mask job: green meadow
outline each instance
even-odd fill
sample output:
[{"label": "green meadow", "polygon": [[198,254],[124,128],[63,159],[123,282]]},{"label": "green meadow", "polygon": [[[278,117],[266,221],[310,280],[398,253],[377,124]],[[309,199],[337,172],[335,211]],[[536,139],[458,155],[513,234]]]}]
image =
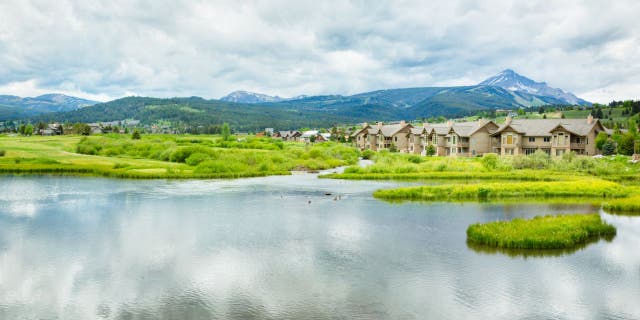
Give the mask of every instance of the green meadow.
[{"label": "green meadow", "polygon": [[290,170],[300,170],[313,171],[357,163],[359,154],[354,148],[336,143],[328,142],[309,145],[298,143],[284,143],[276,139],[248,136],[225,141],[219,136],[205,136],[145,135],[139,140],[134,140],[128,135],[113,134],[98,136],[0,136],[0,149],[4,153],[0,158],[0,173],[15,174],[89,175],[122,178],[148,179],[159,178],[232,178],[290,174]]}]

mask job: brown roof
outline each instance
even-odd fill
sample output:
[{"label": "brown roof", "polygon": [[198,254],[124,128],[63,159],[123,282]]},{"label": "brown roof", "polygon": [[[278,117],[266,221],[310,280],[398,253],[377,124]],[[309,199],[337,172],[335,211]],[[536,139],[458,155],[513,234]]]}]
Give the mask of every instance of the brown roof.
[{"label": "brown roof", "polygon": [[588,134],[599,122],[596,118],[590,123],[588,123],[587,119],[513,119],[510,124],[504,124],[493,134],[497,134],[508,128],[510,128],[517,132],[527,136],[552,136],[551,132],[556,128],[560,127],[574,134],[583,136]]},{"label": "brown roof", "polygon": [[404,124],[399,124],[381,125],[383,126],[379,127],[376,125],[371,126],[368,130],[369,135],[370,134],[376,134],[380,131],[382,135],[387,137],[391,136],[395,134],[406,127],[412,128],[414,127],[410,124],[406,123]]}]

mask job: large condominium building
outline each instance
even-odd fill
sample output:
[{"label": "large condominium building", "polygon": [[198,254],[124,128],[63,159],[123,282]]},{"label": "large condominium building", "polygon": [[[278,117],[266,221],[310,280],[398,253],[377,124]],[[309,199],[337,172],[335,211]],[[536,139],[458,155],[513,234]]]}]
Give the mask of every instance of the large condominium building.
[{"label": "large condominium building", "polygon": [[432,145],[436,155],[443,156],[477,156],[486,153],[496,153],[504,155],[530,154],[540,150],[552,155],[559,155],[572,151],[580,154],[593,155],[598,152],[595,147],[595,138],[599,132],[607,132],[599,120],[590,116],[586,119],[514,119],[507,117],[504,124],[498,125],[492,121],[480,120],[472,122],[457,122],[449,121],[445,123],[431,124],[425,123],[420,126],[414,126],[403,121],[399,123],[386,125],[380,122],[374,125],[365,124],[363,128],[353,133],[352,138],[356,145],[363,150],[368,149],[372,150],[393,149],[403,153],[426,154],[428,147]]}]

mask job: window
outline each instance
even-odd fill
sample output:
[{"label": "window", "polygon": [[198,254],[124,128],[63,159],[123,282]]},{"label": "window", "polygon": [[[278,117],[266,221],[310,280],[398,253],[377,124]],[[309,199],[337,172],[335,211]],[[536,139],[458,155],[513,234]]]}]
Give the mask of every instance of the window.
[{"label": "window", "polygon": [[534,143],[536,139],[535,137],[529,137],[528,140],[529,142]]},{"label": "window", "polygon": [[358,141],[362,140],[361,139],[361,136],[358,136]]},{"label": "window", "polygon": [[562,156],[564,152],[565,151],[561,149],[557,149],[559,150],[556,150],[556,156]]},{"label": "window", "polygon": [[398,141],[397,137],[398,136],[394,137],[394,141],[397,142]]},{"label": "window", "polygon": [[536,150],[535,148],[526,148],[524,149],[525,155],[528,155],[533,154],[537,151]]},{"label": "window", "polygon": [[544,142],[548,142],[547,143],[551,141],[551,137],[544,137]]},{"label": "window", "polygon": [[437,136],[435,133],[432,137],[432,142],[435,146],[438,142]]},{"label": "window", "polygon": [[451,153],[454,154],[456,153],[456,149],[458,148],[451,148]]},{"label": "window", "polygon": [[513,136],[511,135],[507,135],[506,144],[512,144],[514,143]]},{"label": "window", "polygon": [[456,136],[454,136],[456,135],[452,136],[452,144],[454,144],[455,146],[456,142]]}]

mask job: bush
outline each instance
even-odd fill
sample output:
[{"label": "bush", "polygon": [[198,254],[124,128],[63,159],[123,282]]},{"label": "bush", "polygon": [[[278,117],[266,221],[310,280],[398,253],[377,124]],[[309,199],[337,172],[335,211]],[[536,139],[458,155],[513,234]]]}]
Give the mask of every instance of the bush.
[{"label": "bush", "polygon": [[4,157],[6,155],[6,151],[2,149],[0,149],[0,157]]},{"label": "bush", "polygon": [[192,154],[187,158],[185,159],[185,163],[190,166],[196,166],[202,162],[211,158],[208,154],[197,152]]},{"label": "bush", "polygon": [[372,159],[375,155],[375,152],[369,149],[362,151],[362,158],[368,160]]},{"label": "bush", "polygon": [[602,149],[603,156],[604,155],[612,155],[616,153],[616,151],[617,147],[615,142],[611,139],[609,139],[603,144]]},{"label": "bush", "polygon": [[407,158],[408,161],[413,163],[418,164],[422,162],[423,160],[421,156],[413,155]]},{"label": "bush", "polygon": [[493,170],[497,168],[499,158],[497,154],[493,153],[486,153],[482,156],[481,162],[484,168],[488,170]]},{"label": "bush", "polygon": [[135,140],[140,140],[141,138],[140,132],[136,129],[135,128],[132,134],[132,139]]},{"label": "bush", "polygon": [[436,148],[432,145],[428,145],[426,149],[426,155],[428,156],[432,156],[436,154]]}]

